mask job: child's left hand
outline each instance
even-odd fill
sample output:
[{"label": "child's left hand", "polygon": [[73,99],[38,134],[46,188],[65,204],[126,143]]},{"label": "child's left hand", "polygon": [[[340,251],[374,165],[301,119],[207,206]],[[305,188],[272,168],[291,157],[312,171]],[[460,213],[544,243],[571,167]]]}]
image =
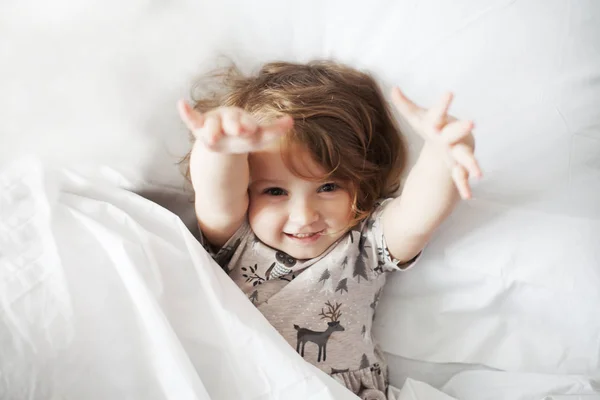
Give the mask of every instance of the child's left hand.
[{"label": "child's left hand", "polygon": [[472,134],[473,122],[468,120],[458,120],[447,113],[452,101],[452,93],[445,94],[437,105],[429,109],[423,108],[415,104],[402,93],[399,88],[394,88],[392,94],[392,100],[397,109],[417,133],[421,135],[426,141],[440,150],[450,169],[452,178],[462,198],[471,198],[471,192],[468,179],[472,176],[479,178],[482,174],[474,154],[474,139]]}]

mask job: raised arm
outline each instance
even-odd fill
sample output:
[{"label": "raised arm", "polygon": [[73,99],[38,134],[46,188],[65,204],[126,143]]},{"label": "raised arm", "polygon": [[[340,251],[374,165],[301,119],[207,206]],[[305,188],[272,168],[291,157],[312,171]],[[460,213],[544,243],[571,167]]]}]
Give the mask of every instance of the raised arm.
[{"label": "raised arm", "polygon": [[230,154],[214,152],[208,149],[199,141],[195,141],[190,157],[190,174],[195,193],[195,210],[199,227],[207,241],[215,247],[222,247],[243,223],[248,206],[248,196],[247,191],[249,176],[247,154]]},{"label": "raised arm", "polygon": [[473,153],[474,141],[472,134],[473,125],[471,121],[460,121],[446,114],[453,98],[451,94],[447,94],[437,106],[427,110],[417,106],[409,100],[396,88],[393,93],[394,103],[401,114],[407,121],[425,140],[425,144],[415,165],[409,173],[400,197],[393,200],[386,209],[382,217],[384,234],[390,253],[399,261],[408,261],[415,257],[423,248],[437,228],[450,214],[460,198],[471,198],[471,193],[468,181],[469,176],[481,177],[481,172]]},{"label": "raised arm", "polygon": [[291,118],[283,118],[266,125],[259,125],[249,114],[238,108],[218,108],[204,114],[195,111],[183,100],[178,105],[180,115],[196,139],[190,155],[190,173],[195,195],[195,210],[199,227],[207,241],[215,247],[222,247],[242,224],[245,218],[248,207],[248,196],[247,192],[249,181],[248,153],[264,147],[291,128]]}]

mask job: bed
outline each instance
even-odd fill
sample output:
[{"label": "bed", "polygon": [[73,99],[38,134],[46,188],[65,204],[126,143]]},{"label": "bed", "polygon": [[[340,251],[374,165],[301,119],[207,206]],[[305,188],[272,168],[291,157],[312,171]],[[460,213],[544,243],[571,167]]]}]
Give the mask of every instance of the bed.
[{"label": "bed", "polygon": [[[600,187],[600,3],[594,0],[419,0],[356,2],[306,2],[173,0],[169,2],[142,0],[75,3],[61,0],[51,3],[25,1],[0,3],[0,361],[0,398],[5,399],[297,399],[349,399],[354,397],[300,357],[264,320],[197,243],[191,191],[177,162],[188,151],[188,135],[176,114],[176,99],[188,96],[197,76],[232,60],[244,71],[253,71],[263,62],[275,59],[302,61],[329,57],[372,72],[387,93],[396,84],[418,102],[430,103],[448,88],[456,93],[452,114],[476,120],[477,152],[486,178],[474,184],[474,200],[461,203],[424,251],[417,268],[393,276],[386,287],[375,324],[375,334],[389,358],[391,382],[401,399],[600,399]],[[411,161],[419,151],[421,141],[409,135]]]}]

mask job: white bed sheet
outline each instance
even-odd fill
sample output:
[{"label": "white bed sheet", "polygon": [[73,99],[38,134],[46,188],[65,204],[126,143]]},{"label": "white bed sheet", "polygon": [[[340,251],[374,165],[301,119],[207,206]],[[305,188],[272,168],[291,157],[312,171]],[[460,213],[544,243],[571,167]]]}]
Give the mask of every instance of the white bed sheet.
[{"label": "white bed sheet", "polygon": [[600,400],[600,381],[589,376],[577,375],[530,373],[502,371],[479,365],[456,363],[434,363],[410,359],[387,353],[390,369],[390,381],[396,386],[408,391],[403,385],[411,380],[423,383],[445,394],[461,400],[543,400],[561,399],[568,400]]},{"label": "white bed sheet", "polygon": [[491,203],[474,201],[459,207],[448,223],[454,229],[444,229],[424,254],[419,267],[402,275],[393,276],[385,292],[385,299],[380,306],[376,331],[386,351],[414,359],[436,362],[458,362],[480,364],[510,371],[588,374],[600,372],[600,316],[596,311],[600,303],[598,288],[600,284],[600,220],[506,207]]}]

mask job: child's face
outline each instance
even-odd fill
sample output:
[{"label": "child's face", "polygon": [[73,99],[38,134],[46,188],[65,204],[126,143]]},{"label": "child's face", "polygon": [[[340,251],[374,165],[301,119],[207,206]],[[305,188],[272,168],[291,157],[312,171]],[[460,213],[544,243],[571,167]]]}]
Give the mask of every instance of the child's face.
[{"label": "child's face", "polygon": [[[334,181],[310,181],[294,175],[286,166],[282,159],[279,147],[249,155],[250,176],[249,197],[249,223],[254,233],[262,242],[271,247],[284,252],[297,259],[309,259],[319,256],[331,245],[347,232],[353,215],[351,207],[352,201],[350,194],[342,184]],[[306,150],[299,149],[293,154],[298,157],[304,170],[298,171],[304,175],[315,176],[325,176],[325,171],[314,162]]]}]

